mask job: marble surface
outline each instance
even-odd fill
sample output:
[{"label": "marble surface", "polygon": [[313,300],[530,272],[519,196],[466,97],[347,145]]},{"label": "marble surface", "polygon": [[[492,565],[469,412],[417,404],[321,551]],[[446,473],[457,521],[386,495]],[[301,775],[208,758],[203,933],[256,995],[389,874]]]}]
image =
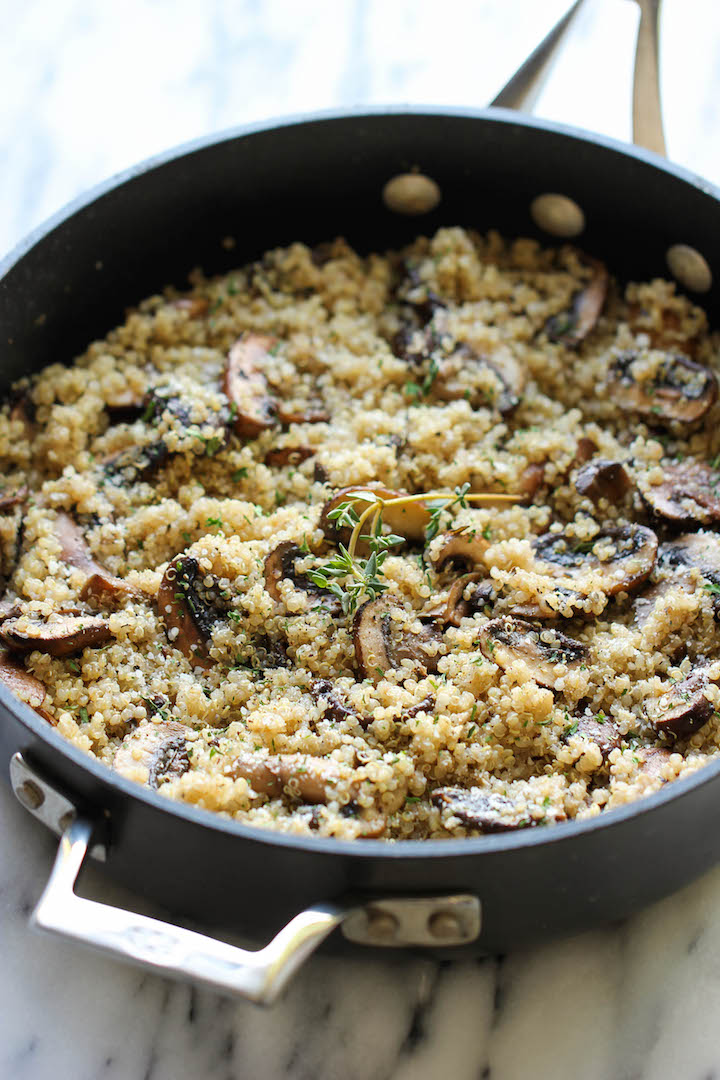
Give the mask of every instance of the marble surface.
[{"label": "marble surface", "polygon": [[[27,931],[27,917],[41,890],[54,853],[54,842],[0,786],[0,1079],[5,1080],[235,1080],[436,1080],[514,1080],[531,1076],[556,1080],[705,1080],[720,1076],[720,869],[625,924],[501,958],[440,964],[391,952],[385,960],[315,958],[303,969],[282,1001],[270,1012],[151,976]],[[88,0],[0,0],[0,191],[0,252],[84,188],[150,153],[205,132],[279,113],[339,105],[393,101],[483,104],[565,9],[567,0],[355,0],[127,0],[122,4],[93,4]],[[719,183],[720,12],[716,0],[664,0],[662,63],[668,144],[671,157]],[[636,6],[628,0],[589,0],[574,36],[539,102],[539,113],[626,138]],[[90,895],[126,902],[93,871],[86,882]]]}]

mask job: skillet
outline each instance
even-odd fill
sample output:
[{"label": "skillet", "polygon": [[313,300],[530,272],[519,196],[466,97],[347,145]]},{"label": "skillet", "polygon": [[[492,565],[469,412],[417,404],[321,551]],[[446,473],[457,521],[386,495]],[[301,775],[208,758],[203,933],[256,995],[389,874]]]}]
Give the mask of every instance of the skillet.
[{"label": "skillet", "polygon": [[[322,942],[339,951],[357,943],[377,947],[419,947],[454,956],[502,951],[621,918],[689,881],[720,859],[720,761],[642,801],[587,821],[473,839],[396,842],[288,836],[254,828],[178,803],[128,781],[71,745],[0,685],[0,768],[25,807],[62,837],[53,874],[32,918],[32,924],[163,972],[181,975],[266,1004],[275,998],[304,957]],[[70,206],[35,233],[0,265],[0,389],[53,361],[67,362],[123,318],[123,309],[170,282],[181,287],[193,266],[218,274],[259,257],[267,248],[300,239],[311,244],[342,234],[360,250],[383,250],[450,223],[549,240],[534,223],[529,207],[539,194],[560,193],[574,200],[584,212],[583,249],[604,260],[621,281],[667,275],[667,250],[679,242],[698,250],[712,269],[720,264],[720,193],[704,181],[642,149],[502,110],[385,108],[289,119],[231,131],[170,151],[104,184]],[[205,935],[77,897],[72,889],[85,857],[103,859],[108,876],[179,916],[272,943],[250,953]],[[394,214],[383,205],[381,192],[387,180],[416,166],[438,183],[443,201],[420,219]],[[700,300],[713,318],[720,285],[714,282]]]}]

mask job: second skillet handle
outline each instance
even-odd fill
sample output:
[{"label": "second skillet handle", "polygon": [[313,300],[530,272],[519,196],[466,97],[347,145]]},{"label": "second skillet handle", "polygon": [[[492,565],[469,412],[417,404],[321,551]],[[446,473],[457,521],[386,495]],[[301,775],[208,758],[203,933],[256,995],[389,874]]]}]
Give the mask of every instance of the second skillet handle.
[{"label": "second skillet handle", "polygon": [[95,828],[93,817],[79,811],[72,798],[60,790],[18,752],[10,761],[10,781],[16,796],[27,811],[60,836],[60,844],[51,875],[30,920],[32,927],[86,945],[164,976],[177,976],[262,1005],[272,1004],[301,964],[338,926],[346,938],[356,944],[396,948],[411,946],[431,948],[465,945],[478,939],[481,927],[481,906],[478,897],[468,894],[359,898],[315,903],[291,919],[262,950],[250,951],[176,925],[75,895],[74,887],[87,854],[104,861],[106,852],[102,843],[91,847]]},{"label": "second skillet handle", "polygon": [[293,918],[264,948],[253,952],[159,920],[76,896],[74,886],[92,838],[93,822],[79,816],[69,824],[62,837],[51,876],[31,918],[32,927],[76,941],[151,970],[157,974],[178,976],[207,985],[222,992],[241,996],[259,1004],[272,1004],[301,964],[317,947],[352,911],[352,907],[328,903],[314,905]]}]

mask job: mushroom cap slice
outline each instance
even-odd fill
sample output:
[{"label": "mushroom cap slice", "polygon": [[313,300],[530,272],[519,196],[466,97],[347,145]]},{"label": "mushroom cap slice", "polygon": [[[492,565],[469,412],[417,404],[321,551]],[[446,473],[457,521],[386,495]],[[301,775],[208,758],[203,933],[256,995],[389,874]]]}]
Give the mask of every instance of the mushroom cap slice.
[{"label": "mushroom cap slice", "polygon": [[[496,597],[495,584],[491,579],[487,578],[484,572],[475,572],[463,575],[454,582],[450,588],[445,606],[438,614],[438,621],[460,627],[461,620],[483,611],[488,605],[492,604]],[[468,596],[464,595],[469,586],[473,586]]]},{"label": "mushroom cap slice", "polygon": [[98,616],[69,614],[59,614],[46,621],[25,616],[5,620],[0,627],[0,639],[13,651],[24,653],[38,651],[56,657],[63,657],[80,652],[87,647],[98,647],[110,641],[113,636],[106,620]]},{"label": "mushroom cap slice", "polygon": [[555,687],[556,681],[569,670],[578,669],[587,657],[588,651],[584,644],[555,630],[536,626],[522,619],[507,616],[490,621],[482,628],[479,638],[479,645],[484,655],[505,670],[518,661],[523,662],[538,685],[551,689]]},{"label": "mushroom cap slice", "polygon": [[484,556],[490,546],[489,542],[478,531],[469,531],[465,528],[458,528],[444,533],[432,559],[435,568],[439,571],[451,562],[461,565],[471,572],[476,566],[484,566]]},{"label": "mushroom cap slice", "polygon": [[314,456],[315,450],[305,446],[285,446],[281,447],[275,447],[267,452],[264,459],[264,464],[270,467],[282,467],[290,465],[296,466]]},{"label": "mushroom cap slice", "polygon": [[214,588],[207,588],[199,577],[200,568],[196,559],[186,555],[178,555],[168,566],[163,576],[157,598],[159,612],[165,620],[169,641],[177,648],[197,667],[208,669],[213,665],[208,655],[208,645],[214,625],[226,616],[228,607],[220,603]]},{"label": "mushroom cap slice", "polygon": [[525,807],[517,804],[510,797],[478,787],[467,789],[456,787],[438,788],[431,796],[431,801],[449,817],[456,818],[463,824],[484,833],[494,833],[536,826],[549,820],[559,821],[564,820],[566,816],[563,810],[553,807],[543,808],[543,819],[531,816]]},{"label": "mushroom cap slice", "polygon": [[113,455],[105,460],[103,464],[103,470],[107,479],[114,484],[123,486],[150,479],[154,474],[170,457],[170,452],[165,442],[161,439],[142,446],[133,446]]},{"label": "mushroom cap slice", "polygon": [[674,684],[670,690],[657,699],[646,701],[644,708],[647,719],[658,732],[680,737],[691,735],[698,730],[710,719],[714,712],[714,707],[704,694],[708,684],[707,671],[700,669],[692,673],[680,682]]},{"label": "mushroom cap slice", "polygon": [[635,524],[627,526],[602,529],[588,541],[579,541],[563,532],[542,534],[534,543],[535,557],[539,572],[551,578],[560,578],[578,592],[587,595],[594,590],[600,590],[609,596],[636,588],[650,575],[656,562],[658,543],[657,535],[649,528]]},{"label": "mushroom cap slice", "polygon": [[46,689],[43,683],[33,675],[25,670],[23,666],[6,651],[0,650],[0,680],[6,688],[27,704],[44,719],[55,727],[57,719],[42,706],[46,696]]},{"label": "mushroom cap slice", "polygon": [[147,784],[152,788],[157,788],[164,780],[179,777],[189,770],[190,764],[186,740],[187,730],[181,723],[174,721],[158,721],[144,720],[124,738],[113,759],[113,768],[120,773],[133,778],[138,766],[146,768],[148,772]]},{"label": "mushroom cap slice", "polygon": [[587,336],[596,324],[601,313],[606,299],[609,281],[609,275],[604,265],[598,260],[590,260],[594,272],[588,283],[574,294],[570,310],[551,317],[544,328],[550,341],[564,344],[569,347],[577,347]]},{"label": "mushroom cap slice", "polygon": [[334,795],[334,789],[344,774],[337,762],[302,754],[283,754],[272,756],[257,754],[239,754],[232,762],[231,775],[235,778],[245,778],[257,794],[277,799],[288,789],[289,794],[307,803],[316,804],[331,801]]},{"label": "mushroom cap slice", "polygon": [[245,333],[230,349],[227,358],[224,379],[224,390],[231,404],[235,407],[234,426],[237,435],[246,438],[255,438],[261,432],[276,425],[276,404],[269,390],[266,377],[262,370],[271,349],[278,345],[277,338],[255,333]]},{"label": "mushroom cap slice", "polygon": [[306,555],[294,541],[282,541],[266,558],[264,564],[264,574],[267,591],[276,602],[282,602],[283,598],[279,588],[280,582],[285,579],[292,581],[295,588],[310,595],[320,598],[324,606],[334,613],[339,613],[341,609],[340,601],[334,594],[312,582],[306,574],[296,574],[294,569],[296,561]]},{"label": "mushroom cap slice", "polygon": [[616,505],[632,490],[632,482],[623,463],[604,459],[594,459],[580,468],[575,479],[575,486],[578,493],[596,503],[603,498]]},{"label": "mushroom cap slice", "polygon": [[[413,665],[428,674],[436,671],[439,657],[437,646],[442,637],[440,628],[435,623],[425,624],[420,633],[413,633],[406,624],[416,619],[386,597],[381,596],[362,605],[355,614],[353,625],[353,637],[358,671],[362,677],[370,678],[377,683],[387,670],[399,668],[404,660],[411,660]],[[400,613],[400,619],[393,618],[393,613]]]},{"label": "mushroom cap slice", "polygon": [[699,525],[714,525],[720,522],[720,472],[703,463],[689,459],[689,460],[665,467],[662,483],[655,485],[645,484],[640,488],[643,499],[656,516],[677,524],[686,526]]},{"label": "mushroom cap slice", "polygon": [[93,558],[80,527],[67,513],[59,512],[55,524],[55,535],[61,547],[61,558],[69,565],[88,573],[88,578],[80,594],[81,599],[96,598],[102,600],[116,601],[128,597],[136,597],[140,595],[137,589],[121,578],[114,575]]},{"label": "mushroom cap slice", "polygon": [[643,774],[653,779],[661,779],[663,783],[667,782],[662,776],[662,770],[664,766],[670,759],[671,755],[671,751],[661,747],[651,747],[640,750],[638,754],[639,762],[639,771]]},{"label": "mushroom cap slice", "polygon": [[[448,353],[438,349],[432,354],[437,364],[437,372],[431,385],[432,393],[442,401],[467,400],[473,410],[485,405],[494,408],[504,417],[513,412],[520,402],[525,383],[525,375],[522,367],[511,353],[489,357],[478,353],[462,341]],[[474,369],[482,384],[473,389],[469,387],[463,376]],[[489,374],[494,387],[490,390],[486,384]]]},{"label": "mushroom cap slice", "polygon": [[675,569],[695,568],[708,577],[714,573],[720,574],[720,536],[714,532],[701,530],[696,532],[682,534],[676,538],[661,545],[658,560],[661,567],[669,567]]},{"label": "mushroom cap slice", "polygon": [[718,382],[712,371],[682,354],[664,354],[652,375],[644,375],[645,359],[642,353],[624,352],[615,359],[609,370],[609,389],[611,397],[623,409],[651,417],[657,422],[672,421],[691,423],[705,415],[717,398]]},{"label": "mushroom cap slice", "polygon": [[587,740],[595,743],[598,747],[605,762],[612,750],[621,748],[622,742],[622,737],[619,730],[611,719],[601,714],[594,714],[587,710],[581,714],[575,717],[575,723],[571,726],[575,729],[568,732],[565,738],[569,738],[571,734],[576,734]]},{"label": "mushroom cap slice", "polygon": [[[406,497],[408,493],[380,487],[360,486],[354,486],[340,489],[323,505],[319,525],[325,536],[330,540],[348,545],[351,530],[346,527],[339,527],[328,515],[344,503],[350,503],[357,514],[361,514],[368,505],[379,498],[386,500]],[[392,532],[405,537],[409,541],[417,543],[425,543],[425,530],[431,519],[429,509],[423,500],[383,508],[383,523],[390,528]]]}]

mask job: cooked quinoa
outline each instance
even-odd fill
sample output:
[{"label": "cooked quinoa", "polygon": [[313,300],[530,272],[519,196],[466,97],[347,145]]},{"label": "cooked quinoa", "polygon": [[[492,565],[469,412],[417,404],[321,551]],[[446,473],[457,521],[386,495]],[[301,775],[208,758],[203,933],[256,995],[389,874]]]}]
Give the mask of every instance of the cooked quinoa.
[{"label": "cooked quinoa", "polygon": [[688,775],[718,756],[720,688],[720,420],[716,376],[720,343],[702,312],[663,280],[619,287],[601,264],[571,247],[543,251],[535,241],[444,228],[399,253],[359,256],[341,240],[312,250],[298,243],[221,278],[192,275],[190,292],[151,296],[69,367],[56,362],[15,387],[0,416],[4,489],[0,496],[0,567],[3,577],[0,678],[71,742],[118,772],[165,795],[251,824],[296,833],[393,839],[459,836],[594,817]]}]

